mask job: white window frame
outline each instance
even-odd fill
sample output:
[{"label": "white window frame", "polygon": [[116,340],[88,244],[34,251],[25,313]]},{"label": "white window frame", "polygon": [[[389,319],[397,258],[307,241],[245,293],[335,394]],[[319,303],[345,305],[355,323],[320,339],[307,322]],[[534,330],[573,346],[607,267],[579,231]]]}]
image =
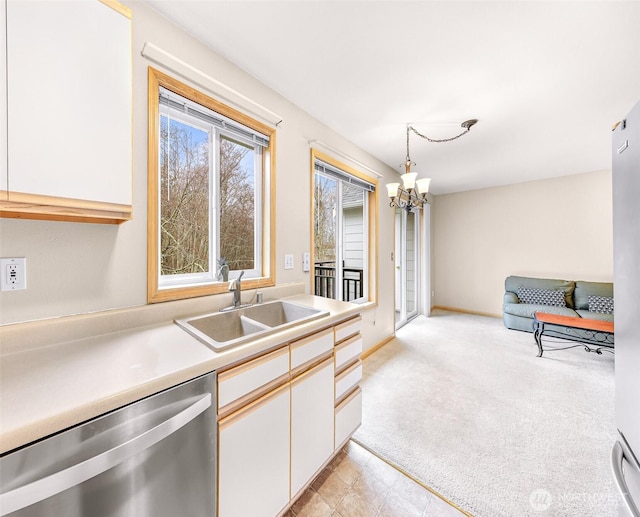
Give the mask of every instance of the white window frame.
[{"label": "white window frame", "polygon": [[[262,219],[262,155],[263,149],[249,140],[230,132],[222,130],[193,117],[179,113],[160,104],[159,109],[161,115],[174,119],[207,132],[209,141],[209,224],[209,271],[202,273],[189,273],[174,275],[162,275],[160,264],[162,259],[160,245],[160,239],[158,239],[158,285],[160,289],[178,286],[189,286],[201,284],[218,282],[217,273],[217,258],[220,257],[221,249],[220,213],[221,211],[219,166],[220,162],[220,142],[222,138],[250,147],[254,155],[254,265],[259,266],[245,270],[244,278],[259,278],[261,274],[262,241],[261,237]],[[235,278],[240,275],[240,270],[229,270],[229,279]],[[158,160],[158,167],[162,166]],[[157,188],[160,190],[160,181]]]}]

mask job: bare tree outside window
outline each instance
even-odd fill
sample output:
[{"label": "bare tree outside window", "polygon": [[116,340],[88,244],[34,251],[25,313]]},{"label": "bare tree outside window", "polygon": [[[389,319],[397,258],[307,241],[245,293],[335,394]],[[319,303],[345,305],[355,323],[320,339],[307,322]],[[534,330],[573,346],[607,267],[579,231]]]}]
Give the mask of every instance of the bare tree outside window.
[{"label": "bare tree outside window", "polygon": [[316,262],[335,262],[336,240],[336,221],[337,199],[337,181],[318,174],[315,175],[314,238],[314,255]]},{"label": "bare tree outside window", "polygon": [[[161,275],[205,273],[210,271],[210,240],[212,236],[209,211],[210,193],[209,132],[176,120],[161,116],[160,133]],[[253,269],[255,264],[255,192],[254,149],[225,138],[220,138],[220,149],[219,203],[220,209],[220,256],[225,258],[231,270]]]},{"label": "bare tree outside window", "polygon": [[209,172],[208,134],[209,133],[162,115],[160,126],[160,222],[161,275],[170,275],[207,272],[209,268]]},{"label": "bare tree outside window", "polygon": [[220,204],[221,208],[220,219],[220,253],[227,261],[231,270],[246,270],[255,268],[255,196],[254,149],[222,137],[220,141]]}]

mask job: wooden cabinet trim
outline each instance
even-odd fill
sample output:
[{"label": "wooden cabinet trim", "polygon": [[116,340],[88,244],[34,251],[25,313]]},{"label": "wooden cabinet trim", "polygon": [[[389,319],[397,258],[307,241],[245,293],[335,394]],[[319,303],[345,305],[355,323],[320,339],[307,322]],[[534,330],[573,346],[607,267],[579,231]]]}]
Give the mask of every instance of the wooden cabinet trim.
[{"label": "wooden cabinet trim", "polygon": [[346,377],[361,365],[362,365],[362,363],[359,359],[358,361],[342,372],[338,375],[336,375],[336,383],[337,383]]},{"label": "wooden cabinet trim", "polygon": [[316,360],[316,363],[305,371],[294,377],[293,374],[291,382],[292,387],[307,379],[309,377],[315,374],[321,370],[327,367],[332,366],[332,355],[327,355],[318,362]]},{"label": "wooden cabinet trim", "polygon": [[[362,339],[363,339],[361,334],[357,334],[352,337],[340,343],[335,347],[335,359],[336,375],[338,375],[353,365],[353,364],[361,359],[362,347]],[[361,342],[358,353],[352,357],[345,361],[338,363],[338,355],[347,348],[357,343],[359,341]]]},{"label": "wooden cabinet trim", "polygon": [[89,222],[109,224],[119,224],[132,219],[132,205],[127,205],[101,202],[34,194],[30,194],[8,191],[0,191],[0,216],[6,218],[14,218],[65,221],[74,222]]},{"label": "wooden cabinet trim", "polygon": [[238,364],[227,370],[218,373],[218,384],[227,380],[230,378],[242,373],[282,355],[287,354],[289,350],[287,345],[283,345],[275,350]]},{"label": "wooden cabinet trim", "polygon": [[290,378],[289,372],[282,375],[266,384],[218,408],[218,418],[219,420],[224,418],[230,414],[249,404],[282,385],[289,382]]},{"label": "wooden cabinet trim", "polygon": [[316,339],[324,337],[326,335],[333,333],[333,327],[329,327],[324,329],[297,340],[291,342],[290,346],[292,350],[302,347],[316,340]]},{"label": "wooden cabinet trim", "polygon": [[285,391],[290,389],[290,383],[288,382],[281,386],[263,395],[259,398],[255,400],[234,412],[225,416],[218,421],[219,431],[223,430],[231,425],[239,419],[246,416],[266,404],[274,398],[280,395]]},{"label": "wooden cabinet trim", "polygon": [[343,410],[358,394],[362,392],[361,386],[357,386],[336,406],[335,410],[336,414]]},{"label": "wooden cabinet trim", "polygon": [[[335,331],[335,339],[336,345],[344,340],[349,338],[358,333],[360,333],[361,327],[362,317],[359,313],[358,315],[343,322],[338,324],[334,327]],[[356,329],[345,336],[339,337],[339,334],[349,327],[354,325],[358,325]]]},{"label": "wooden cabinet trim", "polygon": [[335,378],[335,389],[336,405],[337,407],[358,384],[362,378],[362,373],[356,382],[350,385],[347,385],[347,388],[343,390],[341,386],[339,390],[339,384],[353,374],[358,370],[362,370],[362,361],[359,360],[350,367],[345,370]]},{"label": "wooden cabinet trim", "polygon": [[303,339],[295,341],[290,344],[290,367],[292,375],[296,375],[309,368],[328,357],[333,355],[334,348],[333,329],[329,328],[311,335]]}]

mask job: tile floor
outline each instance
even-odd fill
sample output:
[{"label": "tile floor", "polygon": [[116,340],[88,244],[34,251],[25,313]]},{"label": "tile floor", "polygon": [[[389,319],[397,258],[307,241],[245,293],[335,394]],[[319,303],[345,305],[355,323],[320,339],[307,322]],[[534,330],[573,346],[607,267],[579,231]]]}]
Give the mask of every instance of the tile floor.
[{"label": "tile floor", "polygon": [[460,511],[367,450],[350,441],[294,504],[284,517],[462,517],[467,514]]}]

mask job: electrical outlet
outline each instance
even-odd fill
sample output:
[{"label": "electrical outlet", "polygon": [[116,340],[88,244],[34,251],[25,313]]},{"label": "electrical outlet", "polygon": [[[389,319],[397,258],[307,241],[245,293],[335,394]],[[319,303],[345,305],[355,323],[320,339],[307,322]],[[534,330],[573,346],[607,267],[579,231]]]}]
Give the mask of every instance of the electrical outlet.
[{"label": "electrical outlet", "polygon": [[309,272],[310,270],[310,253],[308,252],[304,252],[303,255],[302,261],[303,267],[302,265],[303,272]]},{"label": "electrical outlet", "polygon": [[284,257],[284,269],[286,270],[290,270],[294,268],[294,256],[291,254],[285,254]]},{"label": "electrical outlet", "polygon": [[26,289],[26,258],[2,258],[0,261],[0,286],[2,291],[13,291]]}]

